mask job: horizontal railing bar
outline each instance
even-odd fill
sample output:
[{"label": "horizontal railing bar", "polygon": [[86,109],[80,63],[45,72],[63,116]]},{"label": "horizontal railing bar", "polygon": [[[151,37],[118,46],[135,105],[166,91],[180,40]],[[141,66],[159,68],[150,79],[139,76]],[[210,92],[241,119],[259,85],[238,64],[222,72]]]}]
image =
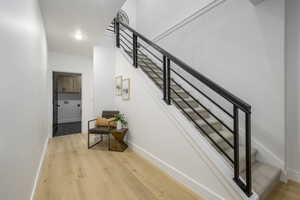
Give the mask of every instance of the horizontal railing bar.
[{"label": "horizontal railing bar", "polygon": [[217,116],[213,113],[205,106],[197,99],[187,91],[180,85],[175,81],[174,81],[176,85],[177,85],[184,90],[185,90],[186,94],[187,92],[188,94],[193,100],[197,101],[197,103],[201,105],[209,114],[219,122],[228,130],[233,134],[234,134],[234,131],[224,122]]},{"label": "horizontal railing bar", "polygon": [[124,30],[120,29],[121,31],[131,38],[133,38],[132,35],[131,35]]},{"label": "horizontal railing bar", "polygon": [[120,41],[126,45],[126,47],[130,50],[128,51],[132,51],[132,49],[128,46],[129,45],[125,42],[120,38]]},{"label": "horizontal railing bar", "polygon": [[148,59],[154,66],[155,64],[155,67],[162,71],[162,69],[156,65],[158,64],[156,63],[150,59],[148,57],[144,52],[139,49],[140,55],[142,55]]},{"label": "horizontal railing bar", "polygon": [[[172,82],[176,84],[179,87],[186,93],[187,93],[189,97],[190,97],[200,105],[211,115],[219,122],[228,130],[233,134],[234,134],[234,131],[226,124],[218,117],[214,114],[205,106],[197,99],[192,95],[184,88],[173,79],[172,78]],[[162,69],[157,66],[152,60],[150,60],[154,65],[156,68],[162,71]],[[142,53],[144,52],[140,52],[144,55],[146,55]],[[171,70],[173,71],[172,68]]]},{"label": "horizontal railing bar", "polygon": [[130,50],[132,51],[132,49],[129,45],[129,44],[125,42],[125,41],[120,38],[120,41],[124,43],[129,49]]},{"label": "horizontal railing bar", "polygon": [[148,52],[162,63],[163,63],[163,60],[153,53],[147,48],[143,45],[140,43],[138,44],[142,47]]},{"label": "horizontal railing bar", "polygon": [[[234,162],[230,156],[214,141],[209,135],[210,134],[206,133],[202,127],[196,123],[195,124],[209,139],[225,156],[226,158],[227,156],[227,160],[228,158],[233,164]],[[190,118],[192,120],[193,120],[191,116],[175,101],[172,101]],[[171,98],[172,100],[172,97]]]},{"label": "horizontal railing bar", "polygon": [[127,38],[121,34],[120,35],[121,37],[126,40],[129,44],[133,45],[133,43]]},{"label": "horizontal railing bar", "polygon": [[222,138],[230,147],[234,149],[234,147],[220,132],[212,125],[202,116],[189,104],[184,100],[184,98],[179,95],[178,94],[171,86],[171,90],[187,105],[189,105],[187,106],[191,108],[190,109],[194,111],[207,125]]},{"label": "horizontal railing bar", "polygon": [[[208,133],[206,133],[204,129],[196,122],[194,120],[177,102],[173,100],[172,96],[171,98],[176,105],[188,116],[191,120],[211,141],[227,158],[228,159],[233,163],[235,163],[234,162],[230,156],[228,156],[226,152],[210,137]],[[155,70],[153,70],[145,61],[141,61],[155,74],[156,74],[157,77],[160,77]],[[157,84],[155,85],[159,85],[158,81],[157,81],[149,75],[148,74],[143,68],[141,68],[148,76],[151,79]],[[176,95],[179,96],[174,90],[175,89],[171,88]],[[199,113],[196,111],[191,107],[194,111],[194,112]],[[224,138],[225,142],[229,142]],[[190,105],[186,103],[186,104],[190,106]],[[219,136],[222,138],[224,137]],[[219,132],[217,131],[216,131],[217,133]]]},{"label": "horizontal railing bar", "polygon": [[120,46],[122,47],[126,54],[127,54],[127,50],[128,51],[120,42]]},{"label": "horizontal railing bar", "polygon": [[[229,131],[233,134],[234,134],[233,130],[218,117],[213,113],[204,105],[197,99],[192,95],[184,88],[182,86],[172,79],[172,83],[174,83],[181,89],[186,93],[187,93],[189,97],[193,99],[195,101],[209,113],[214,118],[219,122]],[[160,69],[158,66],[157,69]]]},{"label": "horizontal railing bar", "polygon": [[[208,133],[206,133],[204,129],[196,122],[192,118],[176,101],[174,101],[172,97],[171,98],[176,105],[184,112],[203,133],[208,137],[221,152],[233,163],[235,163],[234,162],[230,156],[228,156],[226,152],[210,137]],[[146,62],[142,61],[145,65],[149,67],[151,71],[159,77],[158,75]],[[152,79],[158,86],[159,84],[155,79],[150,77],[147,72],[145,72],[151,80]],[[216,129],[217,134],[226,142],[228,142],[224,137],[219,135],[217,130]],[[178,96],[179,96],[172,87],[171,90]],[[191,107],[192,110],[198,114],[198,112],[197,112]],[[229,146],[231,146],[233,148],[232,144],[229,142]],[[189,107],[190,105],[186,103]],[[141,69],[144,71],[142,67]],[[207,122],[206,122],[206,123],[210,124]],[[201,115],[200,117],[202,117]],[[214,127],[213,128],[214,130]]]},{"label": "horizontal railing bar", "polygon": [[[148,77],[156,83],[156,86],[157,84],[160,88],[159,84],[160,85],[158,82],[159,81],[157,81],[149,75],[148,74],[143,68],[143,67],[140,68],[144,71],[145,75],[146,73]],[[153,71],[152,67],[151,67],[144,61],[140,61],[143,63],[147,66],[148,66],[149,69],[158,77],[159,77],[158,73],[154,70]],[[139,49],[138,51],[140,51]]]},{"label": "horizontal railing bar", "polygon": [[242,110],[247,113],[251,113],[251,106],[244,101],[234,95],[205,76],[201,74],[197,71],[185,63],[168,52],[139,33],[127,25],[118,20],[119,23],[126,28],[135,34],[144,41],[161,53],[166,56],[176,64],[186,71],[192,75],[197,79],[205,84],[214,91],[227,100],[238,107]]},{"label": "horizontal railing bar", "polygon": [[[129,47],[125,48],[120,42],[120,46],[123,46],[121,47],[125,50],[126,54],[128,50],[127,48]],[[125,43],[125,45],[126,45],[126,44]]]},{"label": "horizontal railing bar", "polygon": [[[221,137],[231,148],[235,148],[234,147],[221,133],[217,130],[203,117],[188,103],[184,100],[184,98],[177,94],[177,93],[171,86],[170,89],[174,92],[175,92],[176,95],[179,96],[180,99],[198,115],[207,125]],[[143,62],[157,75],[157,73],[152,70],[152,68],[147,65],[146,62],[142,61]],[[162,80],[163,80],[163,78],[159,76],[157,77]],[[181,87],[180,85],[177,86]],[[193,122],[195,123],[194,120]]]},{"label": "horizontal railing bar", "polygon": [[127,50],[127,48],[125,48],[120,42],[120,45],[127,55],[129,54],[126,52],[130,50]]},{"label": "horizontal railing bar", "polygon": [[233,118],[233,115],[226,110],[222,107],[216,102],[203,92],[201,90],[196,87],[181,75],[173,69],[171,69],[172,71],[173,72],[187,83],[197,91],[200,93],[215,105],[229,116],[232,118]]}]

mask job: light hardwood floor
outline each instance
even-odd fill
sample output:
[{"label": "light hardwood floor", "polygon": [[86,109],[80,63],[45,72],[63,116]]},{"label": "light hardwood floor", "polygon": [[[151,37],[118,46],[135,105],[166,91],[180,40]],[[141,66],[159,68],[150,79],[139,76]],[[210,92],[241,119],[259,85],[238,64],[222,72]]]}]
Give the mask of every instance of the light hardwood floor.
[{"label": "light hardwood floor", "polygon": [[290,181],[286,184],[280,184],[273,189],[275,190],[272,191],[267,199],[268,200],[300,200],[300,183],[292,182],[294,181]]},{"label": "light hardwood floor", "polygon": [[[49,140],[48,148],[35,196],[35,200],[115,200],[198,200],[202,199],[188,189],[175,181],[167,175],[132,151],[128,150],[122,153],[107,151],[106,143],[101,144],[90,150],[87,150],[86,139],[86,135],[80,134],[57,137]],[[280,184],[272,191],[267,200],[300,200],[300,184],[291,181],[287,184]]]},{"label": "light hardwood floor", "polygon": [[58,137],[49,140],[49,144],[35,196],[35,200],[130,200],[198,200],[202,199],[182,185],[173,180],[173,179],[130,150],[120,153],[107,151],[105,144],[100,145],[90,150],[87,149],[86,140],[86,135],[80,134]]}]

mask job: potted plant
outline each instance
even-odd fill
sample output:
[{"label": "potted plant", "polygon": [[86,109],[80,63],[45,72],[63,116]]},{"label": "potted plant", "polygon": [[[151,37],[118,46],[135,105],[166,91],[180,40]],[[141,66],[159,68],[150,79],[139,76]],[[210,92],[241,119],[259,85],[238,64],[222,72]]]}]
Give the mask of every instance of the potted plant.
[{"label": "potted plant", "polygon": [[127,126],[128,123],[125,119],[125,118],[124,114],[118,114],[115,116],[115,120],[113,120],[117,122],[117,129],[120,129]]}]

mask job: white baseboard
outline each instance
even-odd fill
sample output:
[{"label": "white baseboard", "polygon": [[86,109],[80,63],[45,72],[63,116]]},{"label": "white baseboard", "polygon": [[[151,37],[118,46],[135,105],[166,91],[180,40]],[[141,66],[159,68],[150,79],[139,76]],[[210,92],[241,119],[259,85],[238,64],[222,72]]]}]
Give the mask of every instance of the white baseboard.
[{"label": "white baseboard", "polygon": [[47,150],[49,138],[47,135],[47,138],[44,144],[42,153],[41,155],[39,164],[35,178],[33,187],[31,195],[30,200],[34,200],[36,190],[40,175],[41,170],[45,157]]},{"label": "white baseboard", "polygon": [[169,175],[192,190],[194,192],[203,198],[209,200],[222,200],[225,199],[219,196],[219,195],[215,193],[205,186],[199,183],[179,170],[160,159],[152,154],[141,147],[129,141],[128,140],[129,145],[132,150],[140,155],[161,169]]},{"label": "white baseboard", "polygon": [[289,180],[292,180],[300,183],[300,171],[297,171],[292,169],[288,169],[287,175]]}]

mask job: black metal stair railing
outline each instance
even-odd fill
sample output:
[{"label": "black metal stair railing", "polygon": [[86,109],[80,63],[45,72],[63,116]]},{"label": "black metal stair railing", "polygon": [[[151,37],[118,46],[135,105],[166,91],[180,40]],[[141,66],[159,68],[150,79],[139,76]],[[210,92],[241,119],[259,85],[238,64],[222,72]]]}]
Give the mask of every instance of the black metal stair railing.
[{"label": "black metal stair railing", "polygon": [[[198,129],[207,136],[210,141],[217,149],[221,153],[231,162],[234,170],[234,180],[239,187],[244,191],[249,198],[252,194],[251,156],[251,106],[211,80],[183,62],[127,25],[116,19],[114,20],[113,31],[116,35],[116,47],[121,48],[132,58],[133,64],[136,68],[140,67],[154,82],[162,91],[163,99],[167,105],[173,103],[184,113],[187,118],[193,122]],[[233,143],[221,134],[220,131],[203,116],[201,114],[182,94],[194,102],[207,112],[230,132],[233,136]],[[191,88],[202,96],[208,101],[215,106],[223,113],[231,119],[231,125],[225,122],[216,114],[184,87],[179,82],[179,81]],[[210,135],[207,130],[196,121],[192,116],[191,112],[200,118],[207,126],[211,130],[217,134],[229,147],[233,149],[234,154],[232,159],[214,139]],[[244,181],[240,175],[240,126],[244,121],[245,139],[245,152],[246,156],[245,163],[246,176]],[[211,96],[195,84],[195,80],[204,85],[231,105],[232,110],[231,112],[224,106],[219,103]],[[142,59],[150,57],[157,61],[153,63],[152,59]],[[242,121],[240,113],[244,113],[244,118]],[[189,77],[183,76],[184,71]],[[159,67],[157,63],[161,63],[162,67]],[[188,113],[187,109],[192,110]],[[194,80],[192,82],[190,76]]]}]

